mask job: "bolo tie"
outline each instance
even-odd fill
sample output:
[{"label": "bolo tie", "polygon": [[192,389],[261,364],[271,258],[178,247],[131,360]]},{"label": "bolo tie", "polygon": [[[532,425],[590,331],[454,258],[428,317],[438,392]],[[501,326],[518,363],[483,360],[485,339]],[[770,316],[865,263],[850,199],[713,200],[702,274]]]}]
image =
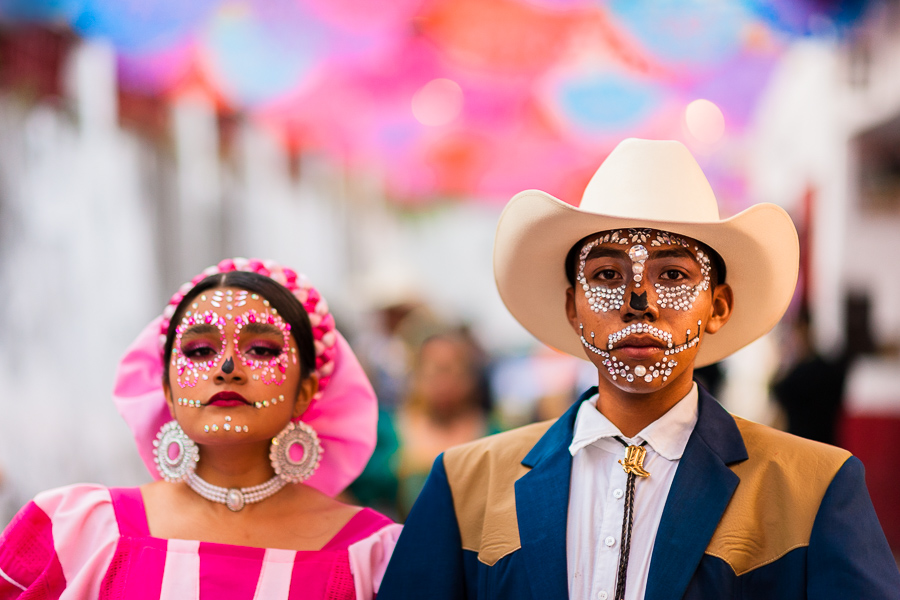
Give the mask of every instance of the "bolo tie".
[{"label": "bolo tie", "polygon": [[645,441],[638,445],[630,445],[619,436],[614,436],[626,449],[625,458],[618,461],[627,475],[624,513],[621,538],[622,542],[617,571],[615,600],[624,600],[625,595],[626,579],[634,517],[633,513],[634,509],[635,481],[637,477],[645,478],[651,475],[642,467],[646,454]]}]

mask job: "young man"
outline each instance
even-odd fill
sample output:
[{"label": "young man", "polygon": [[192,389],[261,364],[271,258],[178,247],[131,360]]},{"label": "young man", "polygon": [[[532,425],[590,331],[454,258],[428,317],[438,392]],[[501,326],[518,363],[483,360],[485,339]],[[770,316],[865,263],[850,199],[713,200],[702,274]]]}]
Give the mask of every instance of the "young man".
[{"label": "young man", "polygon": [[612,152],[589,183],[578,208],[535,190],[516,195],[500,217],[493,263],[499,292],[511,313],[542,342],[594,362],[599,382],[556,422],[539,423],[452,449],[439,458],[405,526],[380,591],[379,600],[401,598],[628,599],[900,599],[900,576],[867,495],[861,463],[844,450],[798,438],[730,415],[691,379],[694,368],[718,361],[766,333],[780,319],[791,298],[798,270],[798,238],[788,215],[775,205],[756,205],[730,219],[720,220],[713,191],[691,154],[679,142],[626,140]]}]

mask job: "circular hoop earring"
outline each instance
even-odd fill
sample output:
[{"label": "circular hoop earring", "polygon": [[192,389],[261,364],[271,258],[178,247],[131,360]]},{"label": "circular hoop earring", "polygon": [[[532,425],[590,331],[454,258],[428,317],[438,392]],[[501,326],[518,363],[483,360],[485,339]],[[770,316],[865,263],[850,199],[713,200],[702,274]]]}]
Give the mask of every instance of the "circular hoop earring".
[{"label": "circular hoop earring", "polygon": [[199,460],[199,447],[184,432],[176,420],[172,420],[162,426],[153,442],[154,448],[153,452],[157,468],[161,476],[167,481],[172,483],[184,480],[194,471]]},{"label": "circular hoop earring", "polygon": [[[270,449],[270,462],[277,475],[289,483],[299,483],[308,479],[318,468],[323,450],[316,432],[311,426],[301,421],[295,422],[291,421],[273,440]],[[296,459],[291,456],[292,447],[299,445],[302,450],[302,457]]]}]

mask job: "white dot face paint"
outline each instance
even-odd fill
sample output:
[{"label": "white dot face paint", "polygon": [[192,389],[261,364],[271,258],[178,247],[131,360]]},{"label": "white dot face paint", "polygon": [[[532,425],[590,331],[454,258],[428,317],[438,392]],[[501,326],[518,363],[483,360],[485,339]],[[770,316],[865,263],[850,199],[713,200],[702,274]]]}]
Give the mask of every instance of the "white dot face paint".
[{"label": "white dot face paint", "polygon": [[626,287],[625,284],[611,288],[603,285],[591,286],[588,283],[584,273],[587,258],[593,248],[598,245],[609,241],[609,234],[606,235],[584,245],[581,250],[579,257],[579,265],[575,280],[581,285],[585,296],[592,310],[596,313],[617,310],[623,306]]},{"label": "white dot face paint", "polygon": [[[703,324],[697,321],[697,301],[702,292],[710,289],[711,261],[699,242],[667,232],[648,229],[624,229],[599,233],[580,249],[575,280],[582,286],[590,311],[581,312],[580,341],[588,352],[601,358],[594,363],[618,385],[633,389],[642,385],[661,385],[678,376],[685,367],[678,363],[691,362],[691,350],[699,346]],[[650,289],[642,293],[640,289],[645,282]],[[632,301],[625,300],[630,287]],[[628,303],[628,311],[618,311]]]},{"label": "white dot face paint", "polygon": [[[655,283],[654,287],[658,297],[657,303],[660,308],[670,308],[676,310],[687,311],[692,309],[695,301],[701,292],[710,289],[710,279],[711,263],[709,258],[699,246],[693,244],[693,253],[701,269],[702,280],[699,284],[692,286],[684,284],[676,285],[667,285],[663,283]],[[691,249],[692,245],[685,240],[667,232],[659,232],[652,245],[658,246],[667,245],[679,245],[685,248]]]}]

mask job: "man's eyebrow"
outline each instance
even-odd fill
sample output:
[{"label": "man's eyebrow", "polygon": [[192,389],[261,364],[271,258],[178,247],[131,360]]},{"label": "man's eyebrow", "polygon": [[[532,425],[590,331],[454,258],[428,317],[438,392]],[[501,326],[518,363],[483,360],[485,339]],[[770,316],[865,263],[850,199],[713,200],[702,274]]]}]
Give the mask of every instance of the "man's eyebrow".
[{"label": "man's eyebrow", "polygon": [[677,247],[673,248],[669,248],[657,250],[651,249],[649,259],[674,258],[688,258],[693,260],[697,260],[692,252],[686,248],[682,247]]},{"label": "man's eyebrow", "polygon": [[585,258],[585,260],[596,258],[612,258],[627,259],[627,253],[623,250],[606,246],[607,247],[596,245],[590,250]]}]

